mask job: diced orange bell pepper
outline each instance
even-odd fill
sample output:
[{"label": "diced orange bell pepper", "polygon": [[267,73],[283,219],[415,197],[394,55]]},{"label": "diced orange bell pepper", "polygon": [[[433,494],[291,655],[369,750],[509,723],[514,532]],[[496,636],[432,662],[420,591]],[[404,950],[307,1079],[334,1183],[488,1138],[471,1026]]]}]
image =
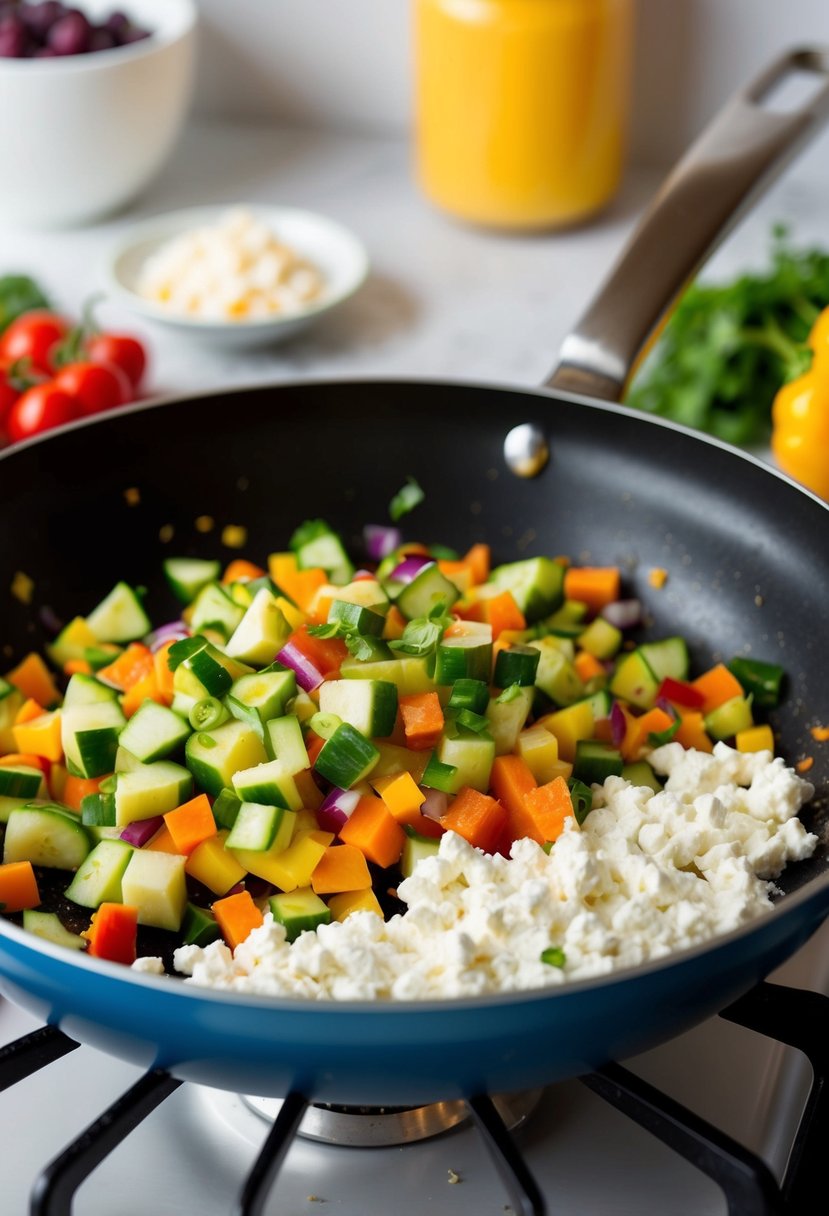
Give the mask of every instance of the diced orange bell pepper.
[{"label": "diced orange bell pepper", "polygon": [[25,697],[33,700],[46,709],[51,708],[60,701],[60,693],[48,668],[39,654],[31,652],[14,669],[7,674],[6,680],[17,688]]},{"label": "diced orange bell pepper", "polygon": [[251,932],[263,924],[264,918],[254,902],[249,892],[245,890],[213,902],[212,909],[227,945],[233,950],[248,937]]},{"label": "diced orange bell pepper", "polygon": [[18,912],[38,907],[41,901],[36,878],[32,864],[28,861],[8,862],[0,866],[0,910],[7,913]]},{"label": "diced orange bell pepper", "polygon": [[384,868],[392,865],[400,859],[405,841],[405,834],[401,826],[391,814],[382,800],[374,795],[364,795],[340,830],[339,835],[344,844],[350,844],[359,849],[367,859]]}]

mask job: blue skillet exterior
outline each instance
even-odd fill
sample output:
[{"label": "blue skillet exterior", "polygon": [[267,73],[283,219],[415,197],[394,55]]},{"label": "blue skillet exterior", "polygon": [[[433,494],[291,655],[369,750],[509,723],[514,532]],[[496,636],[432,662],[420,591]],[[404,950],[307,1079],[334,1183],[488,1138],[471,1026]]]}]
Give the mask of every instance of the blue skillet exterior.
[{"label": "blue skillet exterior", "polygon": [[[206,557],[218,551],[218,535],[204,537],[192,524],[201,515],[248,527],[251,557],[282,547],[296,522],[315,515],[331,520],[352,544],[365,522],[383,522],[389,500],[408,474],[419,478],[427,499],[407,524],[407,535],[464,546],[486,538],[501,562],[534,552],[568,552],[598,564],[623,563],[632,594],[641,594],[653,616],[652,636],[685,635],[696,665],[741,652],[782,663],[790,676],[785,703],[771,718],[784,754],[792,760],[809,748],[808,724],[829,721],[829,575],[825,558],[829,509],[759,462],[697,435],[628,411],[543,393],[460,385],[370,382],[266,387],[138,407],[0,454],[0,582],[21,569],[34,579],[38,600],[71,615],[85,612],[120,578],[150,586],[150,615],[162,621],[172,608],[154,587],[165,548],[158,535],[164,524],[175,527],[175,551]],[[279,1095],[294,1087],[321,1101],[398,1104],[537,1086],[655,1046],[724,1007],[795,952],[829,913],[826,804],[829,756],[812,745],[817,796],[806,819],[822,839],[814,859],[786,872],[786,894],[770,916],[712,944],[625,973],[540,993],[413,1005],[292,1003],[199,990],[173,979],[142,976],[49,946],[0,921],[0,984],[6,994],[72,1036],[142,1065],[168,1067],[180,1076],[232,1090]],[[531,482],[515,480],[504,468],[501,444],[511,425],[536,421],[549,435],[553,457],[545,474]],[[33,610],[11,602],[2,623],[12,659],[46,640],[32,632]],[[668,569],[667,587],[657,594],[646,583],[653,565]],[[137,487],[141,504],[132,507],[123,491]]]}]

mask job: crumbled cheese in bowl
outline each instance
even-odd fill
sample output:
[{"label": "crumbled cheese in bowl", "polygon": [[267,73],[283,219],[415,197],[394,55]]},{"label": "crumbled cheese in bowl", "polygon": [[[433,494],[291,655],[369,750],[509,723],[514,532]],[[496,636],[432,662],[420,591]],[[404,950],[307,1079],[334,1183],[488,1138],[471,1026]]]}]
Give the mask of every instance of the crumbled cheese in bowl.
[{"label": "crumbled cheese in bowl", "polygon": [[300,312],[321,298],[326,285],[320,270],[279,239],[266,223],[245,209],[239,208],[226,211],[217,222],[188,230],[165,243],[145,262],[137,282],[138,294],[174,313],[204,321],[239,322],[261,320]]},{"label": "crumbled cheese in bowl", "polygon": [[233,953],[221,942],[178,949],[174,965],[195,984],[282,997],[392,1000],[460,997],[554,986],[640,964],[713,938],[770,911],[775,879],[787,863],[811,856],[818,842],[797,816],[815,788],[768,752],[740,753],[719,742],[711,755],[670,743],[652,752],[649,762],[667,780],[660,793],[613,776],[594,788],[594,805],[580,829],[573,823],[547,852],[529,838],[515,842],[509,858],[481,853],[451,831],[442,837],[437,855],[422,859],[397,890],[408,911],[386,921],[371,912],[359,912],[286,942],[284,928],[270,916]]}]

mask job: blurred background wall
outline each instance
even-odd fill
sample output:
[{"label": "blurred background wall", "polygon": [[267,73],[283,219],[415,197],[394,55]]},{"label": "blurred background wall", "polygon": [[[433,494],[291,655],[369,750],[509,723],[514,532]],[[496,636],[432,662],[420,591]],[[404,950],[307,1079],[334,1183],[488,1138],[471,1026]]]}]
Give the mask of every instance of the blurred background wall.
[{"label": "blurred background wall", "polygon": [[[405,135],[410,118],[410,0],[198,0],[202,15],[202,63],[196,101],[197,113],[207,116]],[[672,161],[728,95],[778,51],[808,41],[829,44],[829,0],[638,0],[637,58],[631,152],[633,161],[660,164]]]}]

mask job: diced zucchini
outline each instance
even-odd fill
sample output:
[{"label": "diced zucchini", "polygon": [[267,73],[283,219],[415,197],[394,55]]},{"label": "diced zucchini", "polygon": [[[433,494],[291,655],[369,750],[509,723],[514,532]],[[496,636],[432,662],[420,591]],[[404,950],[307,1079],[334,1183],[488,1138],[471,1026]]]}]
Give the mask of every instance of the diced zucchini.
[{"label": "diced zucchini", "polygon": [[354,567],[339,536],[322,520],[308,521],[297,529],[290,541],[290,545],[296,556],[298,569],[322,568],[332,584],[339,585],[349,583],[354,573]]},{"label": "diced zucchini", "polygon": [[707,714],[704,720],[705,730],[713,739],[722,740],[735,736],[738,731],[746,730],[754,724],[750,697],[739,695],[728,700]]},{"label": "diced zucchini", "polygon": [[460,593],[456,585],[443,575],[436,563],[432,563],[421,568],[417,575],[398,593],[395,603],[401,613],[409,620],[427,616],[441,602],[448,610],[459,597]]},{"label": "diced zucchini", "polygon": [[238,797],[244,802],[259,803],[285,809],[296,810],[302,808],[303,802],[293,775],[287,772],[279,759],[259,764],[236,772],[232,776],[232,785]]},{"label": "diced zucchini", "polygon": [[207,584],[200,590],[187,614],[190,626],[196,635],[209,628],[220,634],[225,641],[233,634],[241,622],[245,614],[244,608],[237,604],[222,586],[216,582]]},{"label": "diced zucchini", "polygon": [[226,647],[226,654],[254,666],[261,666],[271,663],[275,656],[282,648],[291,632],[291,627],[279,607],[273,593],[266,588],[262,588],[257,593],[230,637]]},{"label": "diced zucchini", "polygon": [[220,938],[221,932],[216,918],[209,909],[199,907],[189,902],[186,908],[181,930],[183,943],[203,947]]},{"label": "diced zucchini", "polygon": [[437,644],[434,677],[436,683],[444,685],[453,684],[458,679],[474,679],[489,683],[492,676],[492,628],[490,624],[468,621],[454,625],[449,636],[445,635]]},{"label": "diced zucchini", "polygon": [[241,804],[241,800],[232,789],[222,789],[215,799],[212,807],[213,815],[217,825],[221,829],[232,829]]},{"label": "diced zucchini", "polygon": [[168,756],[182,748],[190,733],[189,724],[169,708],[147,698],[129,720],[119,736],[119,744],[143,763],[148,763]]},{"label": "diced zucchini", "polygon": [[495,742],[489,734],[471,732],[447,722],[445,730],[436,750],[437,759],[443,764],[453,767],[455,771],[449,783],[451,787],[446,792],[455,793],[463,786],[469,786],[482,792],[488,791],[491,770],[495,755]]},{"label": "diced zucchini", "polygon": [[141,600],[136,591],[125,582],[119,582],[86,618],[87,625],[98,642],[126,643],[143,637],[151,631],[151,623],[145,611]]},{"label": "diced zucchini", "polygon": [[498,697],[491,697],[486,708],[485,716],[489,724],[489,731],[495,744],[495,755],[502,755],[514,752],[519,734],[523,729],[532,708],[533,700],[533,691],[531,687],[513,685],[516,694],[505,700]]},{"label": "diced zucchini", "polygon": [[623,766],[621,774],[624,780],[635,786],[648,787],[656,792],[660,791],[663,787],[650,764],[643,759]]},{"label": "diced zucchini", "polygon": [[104,775],[113,772],[120,734],[126,722],[126,718],[117,702],[111,700],[73,706],[63,711],[61,721],[61,740],[67,764],[74,767],[79,774],[87,778]]},{"label": "diced zucchini", "polygon": [[353,658],[345,659],[341,666],[340,675],[342,679],[372,679],[392,682],[396,685],[400,696],[417,694],[436,690],[436,684],[430,672],[429,658],[420,656],[403,656],[399,658],[370,662],[362,662]]},{"label": "diced zucchini", "polygon": [[257,852],[267,850],[273,845],[285,814],[285,808],[272,804],[264,804],[247,801],[242,801],[234,823],[226,840],[226,848],[231,849],[239,849]]},{"label": "diced zucchini", "polygon": [[87,946],[84,938],[67,930],[56,914],[33,909],[23,911],[23,928],[28,932],[32,933],[53,944],[76,950],[83,950]]},{"label": "diced zucchini", "polygon": [[65,892],[66,897],[78,905],[89,908],[96,908],[103,902],[122,902],[122,877],[135,850],[129,843],[120,839],[104,839],[94,846],[79,867],[71,883]]},{"label": "diced zucchini", "polygon": [[293,670],[269,670],[245,675],[234,682],[226,698],[226,705],[234,717],[252,727],[264,736],[264,726],[269,720],[284,715],[288,704],[297,692],[296,677]]},{"label": "diced zucchini", "polygon": [[164,814],[174,809],[189,799],[192,792],[192,777],[187,768],[170,761],[157,761],[128,772],[121,772],[117,776],[114,794],[116,825],[123,827],[136,820],[145,819]]},{"label": "diced zucchini", "polygon": [[45,786],[43,772],[40,768],[23,764],[0,766],[0,797],[11,799],[18,798],[24,802],[41,797],[45,794]]},{"label": "diced zucchini", "polygon": [[325,681],[320,688],[320,710],[324,713],[334,714],[363,734],[371,738],[389,736],[394,730],[398,705],[398,689],[393,682],[381,680],[367,680],[340,679]]},{"label": "diced zucchini", "polygon": [[218,580],[221,572],[221,564],[218,560],[181,557],[167,558],[163,563],[163,571],[172,592],[181,603],[187,605],[191,603],[201,589],[207,584]]},{"label": "diced zucchini", "polygon": [[119,690],[99,680],[93,676],[82,673],[75,673],[69,679],[64,697],[63,709],[73,708],[80,705],[85,705],[118,702]]},{"label": "diced zucchini", "polygon": [[623,762],[620,752],[609,744],[598,740],[579,740],[576,745],[576,750],[573,766],[573,777],[589,785],[594,783],[601,784],[611,775],[622,776]]},{"label": "diced zucchini", "polygon": [[187,894],[185,868],[186,857],[159,851],[134,850],[121,880],[122,898],[124,903],[138,908],[138,923],[176,932],[180,929],[187,904]]},{"label": "diced zucchini", "polygon": [[263,741],[257,732],[244,723],[232,720],[209,732],[199,732],[191,735],[185,746],[186,763],[198,786],[212,796],[217,796],[222,789],[232,787],[234,773],[265,762],[267,758]]},{"label": "diced zucchini", "polygon": [[323,900],[308,886],[288,893],[277,894],[270,899],[269,906],[274,919],[285,927],[287,941],[292,942],[304,931],[312,931],[322,924],[330,924],[331,916],[330,910]]},{"label": "diced zucchini", "polygon": [[751,695],[753,704],[762,709],[774,708],[779,704],[784,673],[782,666],[740,656],[736,656],[727,666],[742,686],[746,695]]},{"label": "diced zucchini", "polygon": [[532,686],[535,682],[540,659],[540,652],[538,648],[525,645],[515,645],[499,651],[495,663],[493,682],[497,688],[504,689],[516,684],[522,686]]},{"label": "diced zucchini", "polygon": [[292,811],[284,811],[276,836],[270,848],[263,850],[234,849],[231,854],[247,872],[279,887],[284,879],[282,859],[293,839],[298,815]]},{"label": "diced zucchini", "polygon": [[554,611],[562,602],[565,570],[563,565],[546,557],[536,557],[498,566],[491,573],[490,580],[502,591],[510,591],[528,623],[539,620]]},{"label": "diced zucchini", "polygon": [[652,642],[644,643],[637,649],[659,682],[666,678],[686,680],[689,672],[690,663],[687,644],[682,637],[675,636]]},{"label": "diced zucchini", "polygon": [[273,719],[267,723],[265,733],[265,747],[270,758],[278,760],[284,772],[294,775],[310,767],[310,763],[299,719],[293,714]]},{"label": "diced zucchini", "polygon": [[25,806],[10,813],[5,832],[3,859],[4,863],[30,861],[33,865],[75,871],[90,852],[91,842],[78,817],[67,810],[49,806]]},{"label": "diced zucchini", "polygon": [[566,706],[576,701],[584,695],[584,685],[572,663],[560,646],[557,639],[550,637],[544,637],[529,643],[529,646],[539,651],[540,656],[535,683],[538,688],[558,706]]},{"label": "diced zucchini", "polygon": [[318,754],[314,767],[319,774],[334,785],[342,789],[349,789],[363,780],[371,773],[379,760],[380,754],[378,748],[366,737],[347,722],[343,722],[326,742]]},{"label": "diced zucchini", "polygon": [[647,709],[652,707],[656,699],[661,680],[654,672],[640,647],[622,658],[618,663],[610,681],[609,690],[614,696],[640,708]]},{"label": "diced zucchini", "polygon": [[400,863],[400,868],[404,878],[410,877],[417,863],[422,859],[437,855],[439,848],[439,838],[423,836],[410,829],[407,831]]},{"label": "diced zucchini", "polygon": [[608,621],[601,617],[596,617],[578,637],[579,646],[599,660],[606,660],[612,658],[618,651],[622,643],[623,637],[622,631]]},{"label": "diced zucchini", "polygon": [[328,615],[328,621],[340,623],[348,630],[367,637],[381,637],[386,623],[384,615],[361,604],[346,600],[335,598],[332,602]]},{"label": "diced zucchini", "polygon": [[222,697],[229,692],[234,682],[250,671],[249,667],[224,654],[203,636],[197,635],[175,643],[168,653],[168,661],[174,670],[174,689],[195,697],[199,700],[206,696]]}]

